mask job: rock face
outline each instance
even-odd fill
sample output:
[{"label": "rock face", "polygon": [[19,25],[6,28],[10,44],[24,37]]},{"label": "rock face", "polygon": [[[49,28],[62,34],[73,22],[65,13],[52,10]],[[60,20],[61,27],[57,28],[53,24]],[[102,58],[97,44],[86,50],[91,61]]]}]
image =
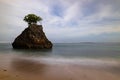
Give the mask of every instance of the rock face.
[{"label": "rock face", "polygon": [[28,28],[27,28],[16,38],[12,44],[13,48],[20,49],[51,49],[53,45],[52,45],[51,41],[48,40],[44,32],[43,33],[43,29],[42,25],[30,24],[32,25],[28,26]]}]

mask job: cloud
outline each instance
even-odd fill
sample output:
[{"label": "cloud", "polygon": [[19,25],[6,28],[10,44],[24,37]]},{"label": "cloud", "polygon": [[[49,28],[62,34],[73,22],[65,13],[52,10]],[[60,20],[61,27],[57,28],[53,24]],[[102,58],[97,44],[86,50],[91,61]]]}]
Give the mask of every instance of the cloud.
[{"label": "cloud", "polygon": [[[80,38],[87,37],[91,35],[101,35],[105,33],[109,34],[120,33],[120,11],[119,7],[120,7],[119,3],[120,1],[118,0],[47,0],[49,1],[41,0],[23,0],[25,1],[17,0],[11,0],[13,1],[7,0],[1,0],[0,3],[0,8],[1,12],[0,19],[1,17],[0,24],[1,28],[0,33],[0,37],[4,35],[5,35],[0,41],[10,41],[14,39],[17,35],[21,33],[22,29],[23,31],[25,27],[26,29],[27,24],[22,20],[26,14],[33,13],[38,15],[42,17],[43,18],[43,22],[42,23],[44,27],[44,30],[47,36],[54,42],[64,42],[70,39],[74,41],[73,42],[80,39]],[[111,35],[111,38],[115,36]]]}]

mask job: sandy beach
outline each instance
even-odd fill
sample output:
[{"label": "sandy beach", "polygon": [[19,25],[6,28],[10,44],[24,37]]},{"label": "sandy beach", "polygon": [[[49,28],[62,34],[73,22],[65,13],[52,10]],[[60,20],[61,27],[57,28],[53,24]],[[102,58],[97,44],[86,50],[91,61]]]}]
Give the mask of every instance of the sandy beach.
[{"label": "sandy beach", "polygon": [[[119,61],[109,60],[105,61],[105,60],[85,59],[51,59],[53,58],[49,59],[44,58],[39,59],[33,58],[21,58],[16,57],[11,59],[11,61],[7,56],[5,59],[5,56],[3,61],[0,61],[0,80],[120,80],[120,66]],[[2,60],[2,56],[0,56],[1,58],[0,60]]]}]

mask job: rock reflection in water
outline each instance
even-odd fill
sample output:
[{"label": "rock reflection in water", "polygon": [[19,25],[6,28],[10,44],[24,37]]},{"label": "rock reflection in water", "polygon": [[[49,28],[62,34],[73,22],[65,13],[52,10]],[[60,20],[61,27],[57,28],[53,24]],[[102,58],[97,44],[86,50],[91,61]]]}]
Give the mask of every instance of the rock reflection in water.
[{"label": "rock reflection in water", "polygon": [[43,73],[45,69],[46,65],[42,63],[32,60],[24,59],[14,59],[12,62],[11,66],[14,71],[19,71],[20,72],[32,74],[33,72],[33,74],[38,73]]},{"label": "rock reflection in water", "polygon": [[12,50],[16,55],[16,53],[21,55],[24,56],[48,56],[52,55],[53,51],[52,53],[52,49],[29,49],[31,50],[27,49],[14,49]]}]

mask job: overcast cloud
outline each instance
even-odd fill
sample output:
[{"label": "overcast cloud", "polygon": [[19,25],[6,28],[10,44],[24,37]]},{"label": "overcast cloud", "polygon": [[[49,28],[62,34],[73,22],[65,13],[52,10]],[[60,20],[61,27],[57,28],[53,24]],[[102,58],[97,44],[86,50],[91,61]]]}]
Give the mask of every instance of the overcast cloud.
[{"label": "overcast cloud", "polygon": [[42,22],[44,29],[44,31],[49,39],[53,42],[56,43],[61,42],[59,43],[70,42],[120,42],[120,0],[0,0],[0,42],[12,42],[16,36],[18,36],[27,26],[27,22],[26,24],[23,20],[24,16],[30,13],[34,13],[43,18],[43,22]]}]

